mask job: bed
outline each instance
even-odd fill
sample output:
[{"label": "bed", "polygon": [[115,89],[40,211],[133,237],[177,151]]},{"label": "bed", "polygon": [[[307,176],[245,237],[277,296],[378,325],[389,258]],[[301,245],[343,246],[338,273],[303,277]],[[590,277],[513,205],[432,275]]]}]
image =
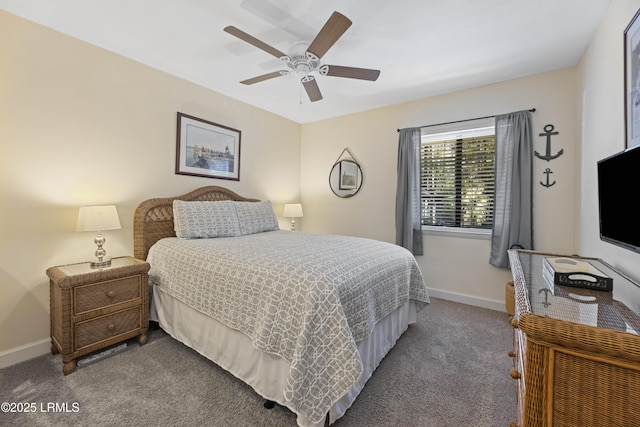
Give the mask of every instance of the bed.
[{"label": "bed", "polygon": [[416,317],[416,313],[430,302],[422,275],[413,256],[405,249],[392,244],[363,238],[305,233],[280,230],[270,202],[245,198],[223,187],[207,186],[178,197],[148,199],[139,205],[134,216],[134,256],[150,263],[150,318],[174,338],[197,351],[249,385],[265,399],[283,405],[295,413],[300,427],[315,427],[333,423],[350,407],[380,362]]}]

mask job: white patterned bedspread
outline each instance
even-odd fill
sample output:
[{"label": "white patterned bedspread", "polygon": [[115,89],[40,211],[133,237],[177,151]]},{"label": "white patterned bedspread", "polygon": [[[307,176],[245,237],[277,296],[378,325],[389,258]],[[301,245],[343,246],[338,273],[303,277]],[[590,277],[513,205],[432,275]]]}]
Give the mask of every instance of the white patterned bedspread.
[{"label": "white patterned bedspread", "polygon": [[368,336],[377,322],[410,299],[418,301],[418,308],[425,307],[429,299],[422,275],[412,254],[404,248],[393,244],[362,238],[283,231],[274,231],[238,237],[187,240],[175,238],[162,239],[151,248],[147,259],[151,265],[150,279],[166,293],[228,326],[245,333],[259,350],[279,355],[290,363],[291,369],[284,395],[289,408],[315,422],[322,420],[333,403],[352,387],[361,376],[362,366],[355,343]]}]

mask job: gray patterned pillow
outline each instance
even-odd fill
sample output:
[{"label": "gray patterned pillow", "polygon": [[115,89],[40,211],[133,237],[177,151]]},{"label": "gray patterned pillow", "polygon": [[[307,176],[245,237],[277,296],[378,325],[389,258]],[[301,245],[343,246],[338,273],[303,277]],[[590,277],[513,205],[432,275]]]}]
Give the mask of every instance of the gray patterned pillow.
[{"label": "gray patterned pillow", "polygon": [[239,236],[240,234],[238,219],[233,201],[186,201],[174,200],[173,204],[174,226],[177,237],[189,239],[202,238],[228,237]]},{"label": "gray patterned pillow", "polygon": [[235,202],[236,211],[239,223],[241,235],[247,235],[262,232],[278,230],[279,226],[278,222],[270,201],[262,201],[260,202]]}]

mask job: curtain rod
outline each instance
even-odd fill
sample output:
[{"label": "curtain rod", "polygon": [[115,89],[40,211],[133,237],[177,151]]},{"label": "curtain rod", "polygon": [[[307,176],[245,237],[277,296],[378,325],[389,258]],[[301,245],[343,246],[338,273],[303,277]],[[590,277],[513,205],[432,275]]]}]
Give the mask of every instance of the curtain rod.
[{"label": "curtain rod", "polygon": [[[491,116],[487,116],[470,119],[460,120],[441,123],[436,124],[424,125],[418,127],[420,128],[431,127],[435,126],[452,124],[465,122],[470,121],[485,119],[492,118],[496,117],[496,115],[489,115]],[[536,108],[532,108],[527,111],[532,112],[532,113],[536,111]],[[401,129],[397,129],[398,133]]]}]

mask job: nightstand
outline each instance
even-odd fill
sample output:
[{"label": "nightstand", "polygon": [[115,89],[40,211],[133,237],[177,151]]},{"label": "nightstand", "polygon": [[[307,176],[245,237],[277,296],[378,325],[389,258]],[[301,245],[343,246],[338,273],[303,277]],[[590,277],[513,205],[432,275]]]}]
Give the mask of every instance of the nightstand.
[{"label": "nightstand", "polygon": [[74,372],[77,358],[137,336],[140,345],[146,343],[148,327],[148,272],[150,267],[148,263],[131,257],[113,258],[110,268],[92,269],[89,262],[52,267],[46,271],[50,281],[51,354],[61,353],[62,357],[64,376]]}]

